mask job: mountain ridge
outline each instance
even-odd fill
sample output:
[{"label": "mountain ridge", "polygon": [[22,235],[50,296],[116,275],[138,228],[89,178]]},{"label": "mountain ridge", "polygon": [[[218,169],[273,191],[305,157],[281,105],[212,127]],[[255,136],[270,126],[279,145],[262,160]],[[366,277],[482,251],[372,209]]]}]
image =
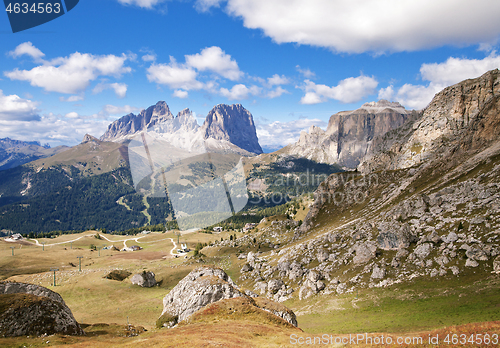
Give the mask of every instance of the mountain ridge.
[{"label": "mountain ridge", "polygon": [[169,139],[173,144],[180,143],[173,138],[185,139],[181,142],[181,148],[205,145],[208,150],[219,152],[229,151],[239,153],[246,156],[263,153],[262,149],[259,145],[252,114],[240,104],[227,105],[222,103],[214,106],[207,116],[203,124],[199,126],[191,111],[187,108],[181,111],[174,117],[165,101],[160,101],[155,105],[151,106],[137,115],[131,114],[125,115],[108,126],[108,130],[101,136],[100,140],[119,142],[129,139],[143,131],[151,131],[160,133],[162,137]]}]

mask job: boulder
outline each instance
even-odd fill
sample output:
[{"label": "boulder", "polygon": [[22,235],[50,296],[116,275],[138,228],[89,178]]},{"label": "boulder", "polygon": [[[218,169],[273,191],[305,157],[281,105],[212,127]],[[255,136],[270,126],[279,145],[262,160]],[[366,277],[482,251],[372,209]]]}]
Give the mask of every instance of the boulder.
[{"label": "boulder", "polygon": [[57,293],[51,290],[41,286],[33,284],[26,283],[10,282],[0,282],[0,294],[11,294],[22,293],[29,294],[41,297],[47,297],[64,305],[66,305],[62,297]]},{"label": "boulder", "polygon": [[379,234],[377,238],[377,243],[380,248],[386,250],[395,250],[404,248],[408,248],[412,242],[416,241],[415,236],[411,234],[410,228],[408,224],[402,224],[402,225],[397,222],[387,223],[388,222],[383,222],[378,225]]},{"label": "boulder", "polygon": [[213,267],[199,267],[191,272],[184,278],[164,297],[163,301],[162,326],[171,327],[184,320],[200,309],[209,304],[220,300],[238,297],[247,297],[237,287],[227,274],[221,269]]},{"label": "boulder", "polygon": [[377,248],[375,242],[371,241],[366,241],[368,242],[358,243],[353,246],[356,253],[356,254],[353,259],[354,264],[360,264],[365,263],[369,261],[376,256],[376,250]]},{"label": "boulder", "polygon": [[156,285],[157,283],[155,278],[155,274],[153,272],[149,272],[143,271],[142,273],[136,274],[131,278],[131,280],[132,284],[141,286],[142,287],[152,287]]},{"label": "boulder", "polygon": [[272,279],[268,282],[267,287],[268,291],[273,294],[274,294],[284,286],[284,282],[280,279]]},{"label": "boulder", "polygon": [[84,333],[82,329],[73,316],[72,312],[66,305],[60,295],[46,288],[37,285],[21,283],[4,282],[0,284],[0,336],[6,337],[11,336],[38,336],[46,334],[49,335],[58,333],[68,335],[83,335]]},{"label": "boulder", "polygon": [[495,260],[493,262],[493,272],[498,273],[496,274],[500,273],[500,256],[497,256]]}]

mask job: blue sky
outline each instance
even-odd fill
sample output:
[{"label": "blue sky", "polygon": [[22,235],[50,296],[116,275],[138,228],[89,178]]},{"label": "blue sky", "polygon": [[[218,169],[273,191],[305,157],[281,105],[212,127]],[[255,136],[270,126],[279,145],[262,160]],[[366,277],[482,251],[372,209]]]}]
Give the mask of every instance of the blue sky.
[{"label": "blue sky", "polygon": [[489,70],[500,67],[500,57],[497,52],[500,34],[500,1],[496,0],[376,0],[82,0],[71,12],[46,24],[15,34],[11,32],[6,12],[0,16],[0,137],[38,141],[42,143],[74,145],[80,142],[86,132],[99,137],[112,121],[130,112],[136,113],[160,100],[165,100],[174,114],[187,107],[196,113],[200,125],[212,106],[221,103],[241,103],[254,115],[260,143],[266,148],[276,148],[297,140],[301,130],[306,130],[313,124],[325,128],[330,116],[339,111],[356,109],[364,103],[382,98],[399,102],[408,109],[421,109],[429,103],[436,92],[463,79],[476,77]]}]

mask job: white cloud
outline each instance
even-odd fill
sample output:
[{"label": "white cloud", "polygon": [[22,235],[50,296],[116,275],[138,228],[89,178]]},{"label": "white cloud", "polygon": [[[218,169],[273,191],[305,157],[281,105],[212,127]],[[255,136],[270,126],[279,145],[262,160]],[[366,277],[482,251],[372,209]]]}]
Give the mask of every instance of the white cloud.
[{"label": "white cloud", "polygon": [[301,104],[315,104],[326,101],[329,99],[334,99],[344,103],[353,103],[358,101],[369,95],[374,93],[378,83],[374,77],[368,77],[362,75],[356,78],[352,77],[343,80],[336,86],[331,87],[321,84],[316,84],[308,79],[304,81],[305,85],[304,88],[306,93],[300,101]]},{"label": "white cloud", "polygon": [[14,50],[9,52],[8,54],[13,57],[16,58],[23,55],[27,55],[31,57],[35,60],[38,60],[45,56],[45,54],[37,48],[30,42],[28,41],[17,46]]},{"label": "white cloud", "polygon": [[173,89],[198,90],[203,88],[203,83],[202,83],[196,79],[198,74],[193,68],[178,64],[173,57],[170,57],[170,64],[152,64],[147,70],[147,77],[150,82],[155,82],[158,84],[166,85]]},{"label": "white cloud", "polygon": [[309,68],[303,69],[298,65],[296,65],[296,70],[305,77],[305,78],[310,79],[315,77],[315,73],[310,70]]},{"label": "white cloud", "polygon": [[72,96],[65,98],[61,96],[60,98],[59,96],[59,100],[63,102],[75,102],[83,100],[85,98],[82,96]]},{"label": "white cloud", "polygon": [[221,88],[220,90],[220,94],[230,100],[238,100],[247,99],[251,95],[258,95],[260,92],[260,88],[256,86],[252,86],[249,88],[243,84],[237,84],[232,87],[231,90],[229,90],[225,88]]},{"label": "white cloud", "polygon": [[379,101],[381,99],[389,100],[390,101],[393,97],[395,92],[393,86],[393,85],[388,86],[388,87],[380,89],[378,95],[378,97]]},{"label": "white cloud", "polygon": [[446,87],[467,79],[478,77],[490,70],[500,68],[500,57],[493,52],[483,59],[471,59],[450,57],[445,62],[441,63],[423,64],[420,69],[422,79],[429,82],[427,86],[421,85],[405,84],[397,91],[397,98],[400,103],[410,108],[421,109],[427,106],[431,101],[434,95]]},{"label": "white cloud", "polygon": [[210,10],[210,8],[215,7],[220,7],[220,3],[226,0],[196,0],[194,6],[197,11],[202,12],[206,12]]},{"label": "white cloud", "polygon": [[173,96],[179,98],[183,99],[188,97],[188,92],[183,90],[175,90],[173,94]]},{"label": "white cloud", "polygon": [[[40,119],[40,117],[38,114],[37,103],[27,99],[23,99],[16,95],[4,95],[2,90],[0,90],[0,120],[5,121],[36,121]],[[2,129],[2,133],[5,131]]]},{"label": "white cloud", "polygon": [[213,46],[203,49],[200,53],[192,55],[186,55],[185,57],[187,66],[192,67],[200,71],[205,71],[207,70],[212,71],[232,81],[236,81],[240,79],[243,74],[239,69],[237,62],[231,58],[231,56],[225,53],[220,47]]},{"label": "white cloud", "polygon": [[95,117],[100,116],[98,117],[116,116],[116,115],[121,116],[139,111],[141,111],[141,109],[139,108],[127,105],[123,106],[116,106],[108,104],[104,106],[102,110],[97,114],[93,115]]},{"label": "white cloud", "polygon": [[74,119],[79,118],[79,114],[75,112],[70,112],[66,114],[65,117],[67,118]]},{"label": "white cloud", "polygon": [[165,0],[118,0],[119,3],[126,5],[134,5],[143,8],[151,9],[156,5],[159,3],[163,2]]},{"label": "white cloud", "polygon": [[271,99],[278,97],[279,97],[283,94],[290,94],[290,92],[284,89],[280,86],[279,86],[274,90],[272,90],[267,93],[266,96]]},{"label": "white cloud", "polygon": [[156,55],[154,54],[147,54],[143,56],[142,55],[142,60],[146,62],[147,62],[154,61],[152,62],[156,61]]},{"label": "white cloud", "polygon": [[226,13],[242,18],[245,28],[260,29],[268,36],[278,43],[290,42],[330,48],[335,51],[357,53],[370,51],[377,52],[411,51],[447,45],[466,45],[492,41],[500,35],[500,22],[497,17],[500,12],[500,2],[493,0],[472,1],[468,0],[377,0],[227,0]]},{"label": "white cloud", "polygon": [[39,121],[27,122],[20,120],[13,121],[8,119],[8,121],[0,119],[0,127],[4,135],[14,139],[25,140],[36,140],[42,143],[49,143],[53,146],[60,145],[75,145],[81,142],[85,134],[91,134],[98,137],[106,131],[109,121],[103,120],[86,119],[82,117],[72,118],[68,118],[64,116],[50,113],[42,116]]},{"label": "white cloud", "polygon": [[267,124],[258,123],[256,126],[256,130],[260,145],[267,147],[282,147],[297,141],[300,135],[301,131],[307,131],[311,125],[322,127],[326,127],[326,122],[316,119],[301,118],[303,119],[286,122],[277,121]]},{"label": "white cloud", "polygon": [[115,93],[118,98],[124,98],[126,95],[127,90],[128,86],[126,84],[122,83],[110,83],[112,84],[104,83],[99,83],[93,90],[94,95],[95,94],[100,93],[105,90],[110,89],[114,89]]},{"label": "white cloud", "polygon": [[109,55],[95,56],[91,54],[84,54],[77,52],[67,57],[60,57],[47,62],[30,70],[20,70],[16,68],[12,71],[4,72],[4,75],[12,80],[29,81],[32,86],[40,87],[49,92],[56,92],[70,94],[74,94],[84,90],[89,86],[90,82],[101,76],[111,76],[118,77],[125,73],[131,72],[131,68],[124,66],[127,56],[123,54],[122,56]]},{"label": "white cloud", "polygon": [[431,81],[433,83],[448,86],[469,78],[474,78],[479,76],[492,69],[500,68],[500,56],[497,56],[495,52],[481,60],[475,59],[465,59],[450,57],[443,63],[422,64],[420,71],[423,80]]},{"label": "white cloud", "polygon": [[280,85],[282,85],[290,83],[290,80],[285,76],[284,75],[280,76],[278,74],[274,74],[273,76],[267,79],[267,82],[269,86]]}]

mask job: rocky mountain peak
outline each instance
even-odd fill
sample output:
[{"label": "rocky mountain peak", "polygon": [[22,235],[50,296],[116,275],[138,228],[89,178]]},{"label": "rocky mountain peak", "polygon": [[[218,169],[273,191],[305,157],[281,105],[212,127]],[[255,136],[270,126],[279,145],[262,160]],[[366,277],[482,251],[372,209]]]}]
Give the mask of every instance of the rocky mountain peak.
[{"label": "rocky mountain peak", "polygon": [[159,102],[142,111],[137,115],[131,113],[118,119],[108,126],[108,129],[100,139],[104,141],[118,141],[125,140],[128,136],[147,129],[166,120],[175,119],[165,101],[159,101]]},{"label": "rocky mountain peak", "polygon": [[219,104],[212,109],[207,116],[202,128],[203,134],[205,139],[225,140],[241,148],[250,152],[259,154],[263,152],[258,142],[252,114],[240,104],[227,105],[225,104]]},{"label": "rocky mountain peak", "polygon": [[392,110],[393,110],[400,113],[404,113],[409,112],[398,102],[390,102],[386,100],[382,99],[376,102],[368,102],[363,104],[358,110],[365,110],[371,113],[378,113],[382,112],[387,109]]},{"label": "rocky mountain peak", "polygon": [[91,135],[87,134],[83,137],[82,144],[89,142],[94,142],[98,143],[101,141],[95,137]]},{"label": "rocky mountain peak", "polygon": [[355,168],[370,152],[373,139],[381,136],[391,130],[399,127],[405,123],[411,113],[397,102],[390,102],[386,100],[366,103],[356,110],[339,112],[331,116],[326,131],[312,125],[308,133],[302,132],[297,143],[289,145],[286,150],[288,154],[308,158],[319,162],[332,164],[336,163],[348,168]]}]

